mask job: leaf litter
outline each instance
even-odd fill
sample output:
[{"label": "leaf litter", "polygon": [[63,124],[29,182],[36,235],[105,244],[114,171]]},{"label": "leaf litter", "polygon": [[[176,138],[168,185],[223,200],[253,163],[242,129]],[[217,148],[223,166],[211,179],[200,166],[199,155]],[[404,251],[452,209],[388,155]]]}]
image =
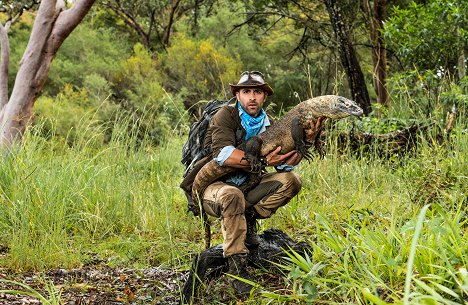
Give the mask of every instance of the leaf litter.
[{"label": "leaf litter", "polygon": [[188,275],[186,271],[181,272],[159,267],[155,267],[144,269],[133,269],[102,267],[97,268],[88,267],[81,269],[73,269],[69,270],[61,269],[53,270],[42,273],[27,273],[8,275],[6,270],[0,270],[0,305],[18,305],[41,304],[40,300],[30,294],[21,294],[1,291],[10,290],[26,291],[26,289],[18,284],[3,281],[6,280],[28,285],[34,291],[39,293],[47,299],[51,300],[50,291],[55,292],[56,299],[60,300],[59,304],[68,305],[83,305],[87,304],[98,305],[137,304],[163,304],[167,305],[178,304],[180,297],[180,290]]}]

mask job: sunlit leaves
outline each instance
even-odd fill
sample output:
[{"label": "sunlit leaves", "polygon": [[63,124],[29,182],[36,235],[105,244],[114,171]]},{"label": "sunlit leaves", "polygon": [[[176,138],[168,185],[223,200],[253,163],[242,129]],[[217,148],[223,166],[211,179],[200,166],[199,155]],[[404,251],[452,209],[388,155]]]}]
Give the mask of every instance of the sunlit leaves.
[{"label": "sunlit leaves", "polygon": [[172,91],[177,92],[183,89],[188,91],[188,95],[192,100],[192,104],[201,99],[207,99],[224,96],[229,83],[238,78],[241,67],[239,59],[233,57],[223,48],[215,48],[213,44],[210,40],[194,40],[181,33],[174,38],[172,45],[167,51],[167,55],[161,56],[160,63],[165,77],[163,81],[164,85]]},{"label": "sunlit leaves", "polygon": [[439,1],[431,0],[424,4],[420,4],[413,2],[406,8],[395,7],[390,18],[385,24],[385,37],[390,48],[394,49],[407,68],[432,69],[437,69],[441,66],[447,70],[453,70],[457,63],[459,52],[465,47],[468,40],[468,3],[461,1],[455,1],[449,0]]}]

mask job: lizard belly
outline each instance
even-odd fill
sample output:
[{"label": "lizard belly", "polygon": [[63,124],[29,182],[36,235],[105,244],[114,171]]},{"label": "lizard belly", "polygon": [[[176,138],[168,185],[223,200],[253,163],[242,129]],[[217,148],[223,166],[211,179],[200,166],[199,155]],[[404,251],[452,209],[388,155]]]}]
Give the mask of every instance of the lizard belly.
[{"label": "lizard belly", "polygon": [[291,132],[291,128],[288,126],[273,126],[263,134],[260,135],[260,137],[263,141],[263,144],[260,153],[261,156],[265,156],[274,150],[279,146],[281,146],[280,154],[284,154],[291,151],[291,150],[295,149],[295,144]]}]

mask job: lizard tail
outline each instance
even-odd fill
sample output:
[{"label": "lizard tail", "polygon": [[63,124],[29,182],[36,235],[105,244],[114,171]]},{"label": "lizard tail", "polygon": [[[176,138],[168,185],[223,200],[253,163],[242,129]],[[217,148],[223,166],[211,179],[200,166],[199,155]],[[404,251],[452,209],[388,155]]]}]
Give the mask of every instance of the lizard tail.
[{"label": "lizard tail", "polygon": [[234,171],[236,168],[225,166],[220,166],[216,161],[212,160],[202,167],[195,177],[192,187],[193,198],[196,204],[200,204],[204,192],[207,187],[214,182],[223,176]]}]

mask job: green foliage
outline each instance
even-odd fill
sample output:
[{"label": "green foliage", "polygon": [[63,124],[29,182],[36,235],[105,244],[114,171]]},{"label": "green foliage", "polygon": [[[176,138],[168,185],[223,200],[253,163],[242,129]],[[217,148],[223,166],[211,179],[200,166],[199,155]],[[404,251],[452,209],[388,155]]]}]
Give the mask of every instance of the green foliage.
[{"label": "green foliage", "polygon": [[96,100],[104,100],[109,97],[110,93],[112,92],[111,88],[111,84],[102,76],[96,73],[92,73],[87,75],[86,75],[83,81],[83,85],[87,90],[92,98]]},{"label": "green foliage", "polygon": [[59,93],[66,84],[71,84],[79,90],[85,86],[92,85],[89,89],[93,96],[97,94],[100,98],[106,97],[113,92],[109,91],[111,85],[105,82],[111,81],[113,75],[117,73],[120,69],[119,63],[130,55],[130,45],[124,40],[116,39],[115,35],[115,31],[109,28],[94,28],[91,22],[84,22],[75,29],[60,48],[50,70],[48,82],[45,88],[45,93],[51,95],[55,95]]},{"label": "green foliage", "polygon": [[457,112],[460,122],[463,123],[462,117],[466,116],[468,103],[467,77],[461,79],[458,83],[454,82],[452,78],[439,76],[434,70],[419,71],[415,70],[410,70],[400,73],[395,73],[392,77],[388,79],[388,87],[394,104],[388,115],[393,116],[411,118],[419,120],[425,120],[437,118],[441,126],[445,126],[443,120],[447,112],[453,109]]},{"label": "green foliage", "polygon": [[466,266],[468,260],[466,234],[462,229],[467,215],[460,204],[453,215],[442,207],[435,204],[427,213],[428,205],[422,209],[417,221],[413,219],[405,223],[401,223],[396,213],[390,218],[368,213],[352,214],[358,210],[351,211],[350,216],[359,215],[359,218],[351,218],[339,224],[334,224],[319,214],[315,214],[315,222],[310,230],[315,235],[313,255],[302,256],[292,251],[287,256],[288,263],[281,266],[288,274],[289,289],[287,293],[269,292],[262,293],[267,299],[286,300],[304,300],[308,305],[324,300],[342,303],[362,303],[366,300],[374,304],[385,304],[389,303],[406,304],[410,299],[413,304],[423,300],[445,304],[462,304],[468,293]]},{"label": "green foliage", "polygon": [[[202,249],[202,222],[185,215],[185,198],[178,188],[183,170],[179,160],[182,141],[179,135],[187,116],[185,109],[200,100],[229,97],[228,83],[236,82],[241,70],[262,70],[276,93],[270,100],[282,110],[311,95],[338,93],[346,95],[344,75],[338,69],[337,59],[329,52],[327,39],[312,44],[304,56],[289,56],[291,49],[302,39],[303,29],[289,20],[265,16],[252,27],[243,27],[226,36],[231,27],[242,22],[247,11],[241,1],[217,4],[203,12],[210,16],[200,19],[198,34],[190,37],[182,32],[191,26],[190,20],[182,19],[166,53],[155,54],[124,34],[122,22],[115,24],[116,16],[106,16],[101,9],[73,33],[58,53],[43,95],[35,104],[35,124],[27,133],[21,149],[14,149],[0,160],[0,244],[9,249],[2,257],[1,266],[22,270],[77,266],[97,258],[114,265],[175,265],[185,268],[190,264],[190,255]],[[327,158],[303,164],[297,169],[303,180],[303,191],[272,218],[261,222],[261,228],[276,227],[313,245],[314,252],[302,257],[292,251],[288,256],[286,284],[263,292],[264,300],[248,300],[251,304],[280,302],[301,303],[400,303],[405,294],[405,279],[411,284],[410,299],[418,302],[451,304],[463,301],[467,294],[466,178],[468,145],[466,134],[467,79],[456,80],[442,76],[451,68],[466,37],[466,4],[427,1],[426,5],[412,5],[405,9],[395,8],[388,24],[387,36],[409,71],[391,75],[389,89],[395,107],[378,109],[380,117],[375,114],[354,124],[363,131],[385,133],[416,123],[436,122],[435,131],[444,126],[445,113],[455,105],[458,117],[449,145],[440,148],[430,137],[414,155],[385,160],[372,156],[338,155],[331,140]],[[33,20],[32,15],[26,14],[10,31],[12,62],[19,63]],[[327,21],[322,11],[318,9],[313,15],[317,22]],[[336,124],[341,131],[352,127],[343,120]],[[418,219],[419,211],[426,203],[432,206]],[[222,237],[216,232],[214,242],[220,242]],[[18,67],[12,64],[10,79]],[[408,269],[411,256],[413,260],[411,274]],[[301,3],[315,9],[315,3]],[[264,32],[274,21],[277,26]],[[316,33],[323,39],[324,29]],[[284,6],[293,11],[292,3]],[[363,50],[360,58],[368,58]],[[272,4],[266,1],[254,5]]]},{"label": "green foliage", "polygon": [[165,96],[164,90],[159,82],[159,76],[156,62],[152,57],[148,50],[141,44],[136,44],[133,50],[133,54],[125,60],[121,62],[118,73],[115,74],[113,80],[115,93],[118,99],[131,101],[139,107],[144,107],[147,105],[155,105],[157,101]]},{"label": "green foliage", "polygon": [[39,98],[36,103],[35,112],[35,123],[41,127],[40,132],[46,138],[55,138],[65,142],[69,145],[74,145],[79,138],[85,133],[90,131],[94,127],[102,132],[95,139],[95,145],[99,146],[108,140],[102,130],[98,127],[113,117],[113,113],[117,111],[116,106],[111,104],[107,101],[92,98],[86,89],[82,89],[78,91],[74,90],[71,85],[66,85],[63,91],[54,98],[44,96]]},{"label": "green foliage", "polygon": [[48,297],[43,295],[39,292],[30,286],[26,284],[18,282],[8,280],[0,279],[0,283],[4,283],[12,285],[21,287],[20,289],[0,290],[0,293],[6,294],[19,295],[25,295],[33,297],[39,300],[41,304],[48,305],[58,305],[63,304],[61,298],[61,291],[57,291],[57,289],[51,281],[46,281],[46,289],[49,295]]},{"label": "green foliage", "polygon": [[[468,140],[457,128],[454,150],[437,149],[424,144],[419,154],[393,162],[372,157],[357,159],[350,155],[336,155],[331,147],[326,159],[301,164],[298,170],[303,182],[303,189],[299,196],[280,210],[270,219],[260,221],[261,229],[274,227],[283,229],[294,238],[308,242],[313,246],[313,252],[305,257],[290,252],[285,281],[276,287],[267,281],[260,299],[256,294],[249,302],[255,304],[271,302],[314,303],[326,300],[341,303],[375,302],[382,304],[402,301],[409,257],[414,257],[411,300],[433,299],[443,303],[457,300],[466,295],[467,234],[466,229],[466,183]],[[2,266],[18,269],[45,269],[55,267],[72,267],[93,259],[105,260],[110,265],[174,265],[186,267],[192,262],[189,255],[202,249],[203,224],[185,214],[185,197],[178,188],[183,170],[178,158],[183,140],[175,136],[166,139],[160,147],[151,146],[149,139],[139,140],[137,134],[138,127],[124,117],[111,128],[112,134],[106,145],[99,144],[104,126],[94,125],[76,134],[75,145],[69,146],[53,137],[47,141],[38,133],[41,123],[29,130],[21,150],[15,150],[0,162],[0,243],[10,249],[2,258]],[[421,206],[431,204],[423,220],[416,219]],[[417,245],[411,245],[418,222],[421,227]],[[216,233],[214,243],[220,242],[220,234]],[[68,95],[81,95],[73,91]]]},{"label": "green foliage", "polygon": [[267,67],[268,66],[265,62],[267,55],[259,42],[263,38],[253,34],[251,27],[239,27],[232,31],[237,24],[242,24],[245,12],[245,9],[239,1],[232,1],[228,3],[216,3],[213,8],[216,13],[208,16],[200,20],[199,29],[196,38],[202,40],[207,40],[211,39],[213,44],[218,48],[226,48],[232,57],[239,58],[243,70],[260,70],[266,73],[268,72]]},{"label": "green foliage", "polygon": [[[77,126],[101,124],[113,126],[115,120],[120,116],[124,116],[135,122],[130,126],[138,126],[139,139],[149,136],[158,144],[178,123],[183,112],[183,106],[177,96],[171,96],[166,93],[160,84],[160,74],[153,56],[139,43],[134,46],[133,55],[128,49],[128,45],[125,40],[115,40],[115,32],[111,29],[94,28],[92,22],[88,21],[82,24],[65,43],[54,62],[45,91],[50,97],[38,101],[36,112],[40,118],[46,118],[43,122],[46,135],[51,129],[51,124],[56,125],[55,132],[72,145],[80,128]],[[108,129],[102,139],[105,143],[109,138],[112,131]],[[82,117],[86,112],[88,119],[83,122]]]},{"label": "green foliage", "polygon": [[[182,169],[180,162],[174,159],[181,144],[179,139],[168,140],[167,144],[155,149],[145,140],[143,146],[135,133],[129,133],[128,120],[123,119],[115,123],[110,141],[104,149],[96,149],[95,140],[101,136],[98,128],[92,126],[78,134],[73,147],[58,141],[46,141],[35,133],[26,135],[26,140],[21,150],[16,150],[7,158],[3,158],[0,164],[3,174],[0,183],[2,191],[0,210],[0,244],[8,246],[9,252],[2,259],[2,265],[19,270],[77,266],[82,262],[95,257],[106,259],[115,264],[126,263],[130,260],[136,264],[160,264],[176,257],[176,253],[182,253],[188,248],[198,247],[187,239],[187,231],[197,231],[197,221],[180,222],[185,216],[184,200],[174,186]],[[29,131],[35,132],[36,128]]]},{"label": "green foliage", "polygon": [[451,105],[457,109],[462,109],[465,114],[468,108],[468,77],[464,77],[464,78],[460,80],[458,84],[453,82],[449,82],[448,88],[441,92],[440,99],[442,104],[447,106]]},{"label": "green foliage", "polygon": [[[244,22],[245,14],[250,9],[240,2],[234,2],[214,6],[216,13],[200,21],[200,30],[196,37],[200,39],[217,38],[212,41],[218,47],[226,47],[231,54],[239,58],[242,71],[249,70],[258,70],[266,74],[266,81],[271,84],[275,92],[274,96],[268,98],[268,102],[272,105],[273,110],[278,112],[282,109],[287,109],[310,96],[322,93],[330,93],[331,90],[323,79],[330,77],[323,72],[327,69],[329,50],[320,45],[314,46],[313,52],[307,53],[307,61],[302,57],[305,53],[292,53],[293,49],[298,45],[302,37],[303,29],[289,19],[278,19],[274,16],[265,16],[263,21],[256,20],[247,26],[236,27]],[[234,82],[238,80],[238,75],[229,81]],[[254,5],[263,6],[257,1]],[[274,22],[275,26],[270,27]]]},{"label": "green foliage", "polygon": [[465,1],[455,1],[449,0],[439,1],[432,0],[420,5],[417,1],[411,2],[409,6],[404,8],[395,7],[388,21],[385,22],[384,36],[389,47],[395,51],[402,61],[406,69],[431,70],[439,69],[439,73],[453,72],[454,67],[458,66],[458,57],[462,51],[466,48],[466,41],[468,41],[468,25],[466,17],[468,14],[468,6]]},{"label": "green foliage", "polygon": [[180,33],[173,38],[173,43],[167,50],[167,54],[161,54],[158,62],[163,76],[163,86],[174,92],[185,92],[188,105],[192,106],[196,101],[224,97],[228,98],[231,96],[226,94],[227,84],[238,78],[241,65],[238,58],[232,56],[223,48],[215,48],[213,44],[210,40],[194,40]]},{"label": "green foliage", "polygon": [[152,56],[149,51],[140,44],[134,45],[134,54],[124,61],[122,61],[119,72],[115,74],[113,81],[114,87],[114,97],[123,110],[125,115],[137,124],[128,126],[138,126],[140,138],[148,134],[156,144],[163,140],[171,130],[177,130],[181,120],[184,116],[183,104],[178,96],[172,96],[165,91],[161,84],[161,75],[156,61]]}]

